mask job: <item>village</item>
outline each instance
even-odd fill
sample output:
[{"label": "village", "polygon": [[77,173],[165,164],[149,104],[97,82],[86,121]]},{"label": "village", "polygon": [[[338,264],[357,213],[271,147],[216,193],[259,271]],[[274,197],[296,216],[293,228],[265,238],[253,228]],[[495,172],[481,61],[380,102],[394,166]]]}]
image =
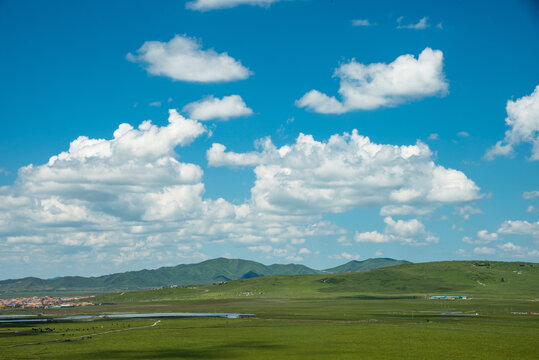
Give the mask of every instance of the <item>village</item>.
[{"label": "village", "polygon": [[44,296],[22,297],[7,299],[0,299],[0,309],[19,308],[41,308],[45,309],[52,308],[77,307],[82,306],[88,306],[95,305],[91,302],[85,301],[78,301],[94,297],[93,295],[91,296],[58,297]]}]

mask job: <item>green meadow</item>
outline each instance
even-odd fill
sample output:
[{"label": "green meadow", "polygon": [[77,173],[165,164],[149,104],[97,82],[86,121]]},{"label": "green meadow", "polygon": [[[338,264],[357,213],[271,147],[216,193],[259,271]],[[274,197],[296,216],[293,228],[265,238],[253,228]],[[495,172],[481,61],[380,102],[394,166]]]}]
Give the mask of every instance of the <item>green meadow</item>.
[{"label": "green meadow", "polygon": [[[473,266],[473,262],[441,262],[437,263],[410,264],[356,273],[264,277],[234,281],[220,285],[193,286],[186,288],[151,290],[100,295],[94,300],[102,305],[83,308],[40,310],[48,316],[61,316],[78,314],[128,312],[233,312],[255,314],[237,319],[213,318],[186,318],[102,319],[52,322],[40,324],[1,324],[0,329],[0,359],[329,359],[537,359],[539,355],[539,273],[536,263],[492,263],[488,266]],[[467,295],[468,300],[429,300],[431,295]],[[27,310],[28,314],[38,312]]]}]

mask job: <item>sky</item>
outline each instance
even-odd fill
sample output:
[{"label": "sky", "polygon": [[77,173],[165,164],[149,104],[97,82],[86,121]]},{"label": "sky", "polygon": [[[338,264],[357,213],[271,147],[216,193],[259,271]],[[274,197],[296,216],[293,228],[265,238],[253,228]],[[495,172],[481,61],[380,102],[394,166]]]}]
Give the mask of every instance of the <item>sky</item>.
[{"label": "sky", "polygon": [[354,260],[384,257],[420,262],[446,260],[539,261],[539,5],[533,1],[380,1],[336,0],[44,1],[2,0],[0,8],[0,278],[87,276],[197,262],[217,257],[242,258],[266,263],[300,263],[320,270]]}]

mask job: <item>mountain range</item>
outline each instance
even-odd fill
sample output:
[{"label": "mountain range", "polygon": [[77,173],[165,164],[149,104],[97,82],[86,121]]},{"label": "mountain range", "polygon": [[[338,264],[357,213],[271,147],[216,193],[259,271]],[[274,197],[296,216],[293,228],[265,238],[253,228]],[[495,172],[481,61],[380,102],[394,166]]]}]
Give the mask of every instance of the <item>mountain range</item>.
[{"label": "mountain range", "polygon": [[274,264],[269,266],[253,261],[238,259],[217,258],[194,264],[183,264],[172,267],[163,267],[152,270],[143,270],[118,273],[96,277],[66,276],[47,280],[34,277],[28,277],[20,279],[12,279],[0,281],[0,294],[11,293],[63,291],[83,291],[106,292],[122,290],[136,290],[177,285],[182,286],[193,284],[206,284],[273,275],[289,275],[312,274],[356,272],[409,263],[408,261],[385,258],[368,259],[363,261],[354,260],[336,267],[324,270],[316,270],[303,265],[295,264]]}]

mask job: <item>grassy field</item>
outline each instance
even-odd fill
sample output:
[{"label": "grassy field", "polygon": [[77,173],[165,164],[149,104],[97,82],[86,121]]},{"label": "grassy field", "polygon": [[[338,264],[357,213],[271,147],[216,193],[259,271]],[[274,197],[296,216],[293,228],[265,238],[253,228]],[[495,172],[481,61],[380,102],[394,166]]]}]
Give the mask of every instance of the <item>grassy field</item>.
[{"label": "grassy field", "polygon": [[[97,298],[103,305],[84,308],[46,310],[49,316],[58,316],[85,313],[136,312],[230,312],[253,313],[252,317],[236,319],[208,318],[159,318],[62,322],[34,325],[0,325],[0,359],[321,359],[537,359],[539,355],[539,316],[539,312],[537,268],[525,263],[492,263],[490,269],[460,262],[440,263],[406,265],[360,273],[259,278],[232,282],[222,285],[198,286],[192,289],[169,289],[101,295]],[[445,290],[471,296],[469,300],[428,300],[425,295],[446,294]]]}]

